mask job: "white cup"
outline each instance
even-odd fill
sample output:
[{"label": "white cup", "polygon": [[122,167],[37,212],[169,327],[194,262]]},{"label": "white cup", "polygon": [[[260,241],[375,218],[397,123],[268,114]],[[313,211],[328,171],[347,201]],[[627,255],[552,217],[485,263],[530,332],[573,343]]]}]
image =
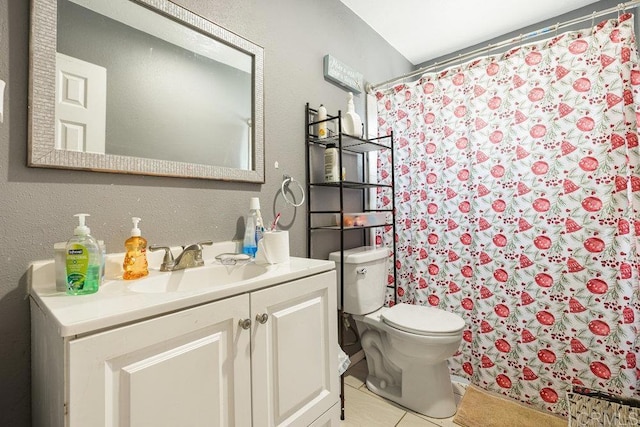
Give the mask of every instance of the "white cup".
[{"label": "white cup", "polygon": [[275,264],[287,262],[289,261],[289,236],[287,231],[275,230],[277,231],[265,231],[262,238],[258,243],[258,250],[256,256],[256,263],[264,262],[270,264]]}]

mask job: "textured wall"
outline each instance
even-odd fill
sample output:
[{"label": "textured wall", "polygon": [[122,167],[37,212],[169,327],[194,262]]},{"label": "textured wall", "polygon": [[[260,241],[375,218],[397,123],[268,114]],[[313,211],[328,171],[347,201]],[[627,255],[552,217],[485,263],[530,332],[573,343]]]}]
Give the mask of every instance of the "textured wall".
[{"label": "textured wall", "polygon": [[[73,213],[86,212],[92,215],[88,220],[92,233],[106,242],[109,252],[120,252],[131,227],[130,216],[142,216],[141,228],[151,244],[179,245],[205,239],[226,240],[241,236],[242,216],[247,213],[249,197],[260,196],[265,218],[272,219],[274,210],[283,212],[280,224],[291,228],[291,251],[294,256],[305,256],[305,209],[288,207],[278,195],[283,171],[304,182],[304,104],[309,101],[314,107],[324,102],[330,112],[346,108],[346,92],[322,79],[322,57],[329,53],[362,73],[369,82],[376,83],[407,72],[411,69],[409,63],[337,0],[281,0],[274,2],[251,0],[179,0],[180,4],[265,48],[265,103],[266,181],[264,185],[46,169],[27,168],[29,0],[0,1],[0,78],[6,82],[4,123],[0,123],[0,426],[30,426],[30,327],[26,272],[30,261],[52,258],[53,243],[69,239],[74,227]],[[364,98],[356,96],[356,110],[364,117]],[[274,161],[279,161],[280,169],[274,169]]]}]

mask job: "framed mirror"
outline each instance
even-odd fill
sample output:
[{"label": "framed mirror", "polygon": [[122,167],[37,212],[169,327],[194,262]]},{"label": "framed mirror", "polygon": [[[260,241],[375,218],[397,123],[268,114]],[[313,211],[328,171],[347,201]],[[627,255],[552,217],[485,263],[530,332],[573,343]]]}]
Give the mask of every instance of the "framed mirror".
[{"label": "framed mirror", "polygon": [[264,183],[263,48],[167,0],[32,0],[28,166]]}]

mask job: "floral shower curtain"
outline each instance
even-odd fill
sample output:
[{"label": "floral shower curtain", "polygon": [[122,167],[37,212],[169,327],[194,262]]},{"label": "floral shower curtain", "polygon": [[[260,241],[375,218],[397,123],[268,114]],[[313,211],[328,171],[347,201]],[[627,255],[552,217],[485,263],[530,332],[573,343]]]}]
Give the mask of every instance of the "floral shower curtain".
[{"label": "floral shower curtain", "polygon": [[[459,352],[450,360],[451,373],[468,378],[473,384],[566,415],[565,391],[574,383],[626,396],[638,396],[640,304],[638,248],[640,229],[640,173],[637,123],[640,83],[632,15],[626,14],[588,30],[566,33],[539,43],[518,47],[500,56],[488,57],[377,93],[379,133],[395,132],[397,237],[382,231],[376,240],[397,239],[398,298],[400,302],[434,306],[462,315],[467,325]],[[388,170],[388,152],[379,158],[380,171]],[[377,205],[388,208],[390,200],[379,196]],[[391,178],[382,171],[378,179],[384,183]]]}]

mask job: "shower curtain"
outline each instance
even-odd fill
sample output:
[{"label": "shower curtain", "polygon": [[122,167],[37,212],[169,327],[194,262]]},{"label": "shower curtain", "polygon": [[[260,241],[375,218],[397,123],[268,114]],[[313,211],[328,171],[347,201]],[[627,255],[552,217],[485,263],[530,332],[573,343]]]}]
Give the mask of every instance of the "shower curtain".
[{"label": "shower curtain", "polygon": [[[450,361],[451,372],[481,387],[560,414],[566,414],[565,392],[573,383],[629,397],[638,397],[640,304],[638,248],[640,229],[640,179],[637,122],[640,82],[632,15],[626,14],[587,30],[563,33],[545,41],[518,47],[502,55],[483,58],[377,93],[379,134],[395,133],[396,237],[386,230],[376,236],[377,241],[397,239],[397,301],[432,306],[460,314],[467,324],[460,349]],[[379,182],[390,182],[388,151],[378,158]],[[391,200],[380,195],[377,207],[388,208]]]}]

